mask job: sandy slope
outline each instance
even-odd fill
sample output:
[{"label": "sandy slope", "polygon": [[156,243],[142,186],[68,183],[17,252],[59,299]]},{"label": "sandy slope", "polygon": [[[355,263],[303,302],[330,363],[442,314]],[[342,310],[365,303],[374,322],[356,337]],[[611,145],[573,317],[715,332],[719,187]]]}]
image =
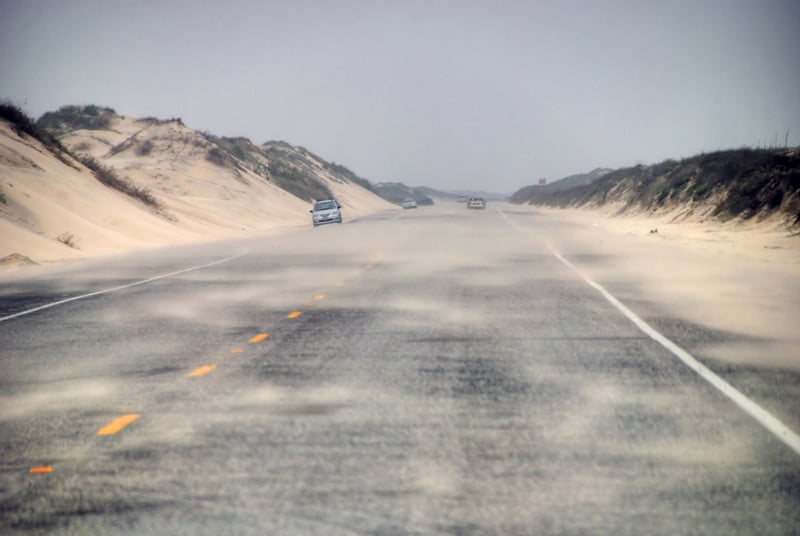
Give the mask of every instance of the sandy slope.
[{"label": "sandy slope", "polygon": [[[77,131],[61,140],[66,145],[91,155],[141,187],[147,187],[164,206],[162,215],[129,196],[102,185],[88,170],[76,162],[70,166],[58,160],[36,141],[28,137],[22,139],[4,122],[0,122],[0,188],[7,202],[0,205],[0,259],[16,253],[39,263],[118,253],[132,249],[228,237],[248,231],[264,232],[310,224],[309,203],[290,194],[247,169],[218,167],[205,158],[211,144],[202,136],[178,122],[142,122],[129,117],[119,117],[108,131]],[[395,207],[357,185],[324,177],[344,207],[347,218]],[[151,149],[144,155],[141,147],[146,141]]]},{"label": "sandy slope", "polygon": [[[153,245],[196,238],[173,226],[134,200],[102,185],[82,165],[74,163],[74,168],[56,159],[36,141],[29,138],[22,140],[4,123],[0,123],[0,186],[7,202],[0,206],[0,258],[16,252],[39,262],[78,258],[89,255],[102,255]],[[58,240],[59,235],[64,241],[69,235],[76,248],[68,246]]]},{"label": "sandy slope", "polygon": [[[88,146],[88,152],[132,179],[138,184],[145,185],[172,210],[180,211],[193,221],[209,220],[223,229],[261,229],[308,224],[308,203],[293,196],[245,167],[236,169],[220,167],[208,161],[205,155],[215,146],[200,134],[177,121],[155,122],[120,116],[114,122],[110,131],[77,131],[61,140],[70,148],[82,149]],[[355,184],[338,180],[319,163],[310,158],[315,165],[314,173],[322,180],[326,182],[349,216],[359,216],[380,210],[397,208],[376,195]],[[149,152],[143,156],[140,150],[144,143],[149,143]]]}]

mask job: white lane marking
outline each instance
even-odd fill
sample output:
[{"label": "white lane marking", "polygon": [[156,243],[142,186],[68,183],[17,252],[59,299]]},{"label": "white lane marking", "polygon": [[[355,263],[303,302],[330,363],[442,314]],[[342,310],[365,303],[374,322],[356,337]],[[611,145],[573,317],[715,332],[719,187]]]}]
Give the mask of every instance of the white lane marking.
[{"label": "white lane marking", "polygon": [[[748,398],[735,388],[701,363],[689,353],[659,332],[642,319],[616,298],[603,287],[585,275],[575,266],[558,252],[552,245],[548,243],[548,248],[559,261],[573,271],[589,285],[595,289],[642,331],[677,357],[700,376],[732,401],[800,456],[800,436],[763,408]],[[525,233],[530,234],[528,230],[511,221],[502,211],[498,210],[501,216],[512,226]]]},{"label": "white lane marking", "polygon": [[71,302],[99,295],[113,292],[149,283],[158,280],[209,267],[234,260],[244,256],[244,254],[226,258],[206,264],[152,277],[147,279],[111,288],[105,289],[61,300],[16,313],[6,316],[0,318],[0,322],[6,321],[15,318]]}]

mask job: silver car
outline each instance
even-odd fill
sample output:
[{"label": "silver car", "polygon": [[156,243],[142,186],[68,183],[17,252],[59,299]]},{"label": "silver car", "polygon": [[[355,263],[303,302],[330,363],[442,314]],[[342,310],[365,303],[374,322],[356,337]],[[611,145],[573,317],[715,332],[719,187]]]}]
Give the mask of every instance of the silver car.
[{"label": "silver car", "polygon": [[309,211],[312,215],[312,223],[314,227],[325,224],[332,223],[342,223],[341,206],[333,199],[319,200],[315,203],[313,209]]}]

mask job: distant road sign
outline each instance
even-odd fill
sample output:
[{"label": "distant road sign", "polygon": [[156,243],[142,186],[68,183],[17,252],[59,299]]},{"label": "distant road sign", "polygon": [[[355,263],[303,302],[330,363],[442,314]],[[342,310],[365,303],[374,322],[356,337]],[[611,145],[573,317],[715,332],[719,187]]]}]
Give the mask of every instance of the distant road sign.
[{"label": "distant road sign", "polygon": [[539,181],[539,185],[545,185],[547,183],[547,179],[545,178],[540,178]]}]

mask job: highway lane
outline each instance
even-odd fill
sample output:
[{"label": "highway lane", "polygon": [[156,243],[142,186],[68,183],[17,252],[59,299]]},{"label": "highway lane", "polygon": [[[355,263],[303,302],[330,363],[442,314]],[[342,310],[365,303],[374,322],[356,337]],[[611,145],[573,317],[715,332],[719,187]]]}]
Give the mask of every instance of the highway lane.
[{"label": "highway lane", "polygon": [[[0,507],[2,531],[80,533],[321,534],[794,534],[800,526],[800,456],[640,329],[553,253],[557,249],[579,268],[589,268],[601,255],[574,225],[508,206],[472,212],[455,205],[391,213],[350,223],[260,238],[172,249],[48,271],[34,279],[6,280],[0,288],[0,316],[109,288],[124,287],[0,322]],[[723,364],[695,355],[795,431],[799,429],[797,372]],[[617,279],[600,282],[667,337],[691,351],[704,343],[738,336],[702,327],[637,294],[637,282]],[[127,285],[174,272],[183,272],[135,286]]]}]

